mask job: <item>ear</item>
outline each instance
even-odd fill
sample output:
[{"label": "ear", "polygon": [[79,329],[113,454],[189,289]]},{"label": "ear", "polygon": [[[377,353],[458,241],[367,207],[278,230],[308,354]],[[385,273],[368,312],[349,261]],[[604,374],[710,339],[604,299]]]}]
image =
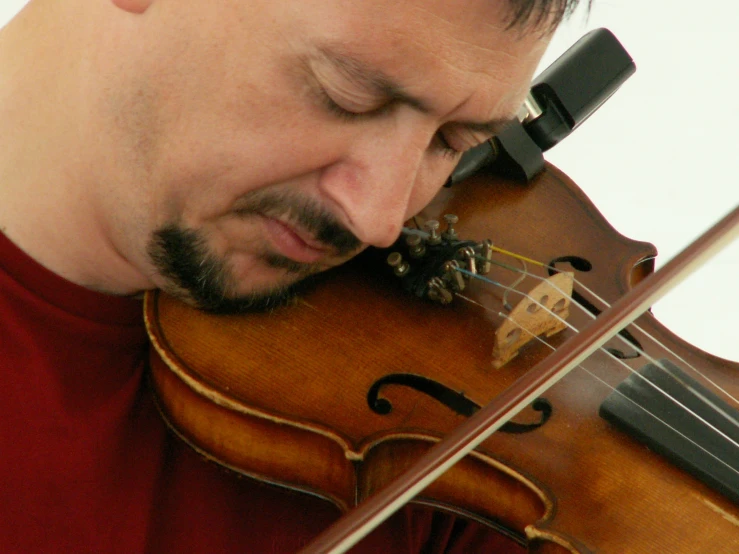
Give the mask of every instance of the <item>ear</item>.
[{"label": "ear", "polygon": [[140,14],[145,12],[154,1],[155,0],[111,0],[114,5],[119,8],[125,11],[132,13]]}]

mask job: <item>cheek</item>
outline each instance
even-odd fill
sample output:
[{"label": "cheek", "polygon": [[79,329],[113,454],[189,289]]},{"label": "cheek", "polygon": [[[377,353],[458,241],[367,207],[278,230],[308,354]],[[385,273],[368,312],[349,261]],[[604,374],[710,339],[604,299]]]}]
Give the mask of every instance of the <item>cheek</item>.
[{"label": "cheek", "polygon": [[[323,169],[340,159],[348,141],[346,135],[324,124],[316,114],[295,105],[294,99],[278,99],[271,102],[257,103],[258,99],[250,101],[249,106],[239,106],[238,110],[226,110],[192,115],[188,125],[193,131],[183,127],[172,132],[173,139],[159,161],[159,174],[157,179],[169,196],[167,204],[180,211],[187,210],[191,217],[205,217],[230,210],[234,202],[247,192],[265,187],[289,183],[300,188],[310,187]],[[275,104],[281,105],[283,109],[274,109]]]},{"label": "cheek", "polygon": [[[326,139],[326,134],[318,132],[315,114],[277,71],[268,71],[261,68],[242,69],[239,73],[214,70],[213,79],[209,82],[205,73],[195,83],[183,82],[176,95],[177,101],[165,104],[163,132],[156,146],[157,159],[155,163],[162,179],[174,183],[199,183],[206,188],[224,178],[251,184],[277,182],[313,169],[322,162],[317,155]],[[173,97],[175,87],[171,85],[165,93]]]}]

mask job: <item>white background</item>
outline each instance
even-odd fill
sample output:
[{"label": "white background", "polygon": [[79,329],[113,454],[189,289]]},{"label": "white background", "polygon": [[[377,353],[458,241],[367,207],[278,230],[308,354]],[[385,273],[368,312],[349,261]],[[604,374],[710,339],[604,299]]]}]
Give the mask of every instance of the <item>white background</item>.
[{"label": "white background", "polygon": [[[617,93],[568,138],[548,152],[546,157],[581,186],[616,229],[628,237],[650,242],[658,246],[658,268],[728,211],[739,204],[739,107],[736,99],[739,86],[739,33],[739,3],[734,0],[716,0],[703,4],[687,0],[596,0],[587,21],[585,10],[579,10],[557,33],[541,66],[546,67],[589,29],[606,26],[616,35],[635,61],[638,69]],[[676,334],[710,352],[739,362],[739,240],[654,306],[653,313]]]},{"label": "white background", "polygon": [[[739,182],[735,161],[739,156],[739,108],[736,103],[739,86],[739,38],[736,28],[739,18],[739,3],[734,0],[716,0],[702,5],[691,0],[596,0],[588,18],[582,8],[558,31],[542,64],[542,70],[591,28],[606,27],[613,31],[637,63],[637,71],[613,97],[572,135],[548,152],[546,157],[583,188],[616,229],[630,238],[652,242],[659,249],[658,267],[739,202]],[[655,315],[669,328],[688,341],[713,353],[739,362],[739,240],[653,307]],[[0,0],[0,24],[4,24],[25,4],[25,0]]]}]

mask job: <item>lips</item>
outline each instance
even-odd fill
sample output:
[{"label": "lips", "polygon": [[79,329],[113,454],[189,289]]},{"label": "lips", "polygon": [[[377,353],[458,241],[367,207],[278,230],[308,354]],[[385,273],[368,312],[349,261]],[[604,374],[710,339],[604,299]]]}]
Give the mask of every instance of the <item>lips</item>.
[{"label": "lips", "polygon": [[314,238],[303,232],[279,220],[264,216],[262,216],[262,220],[269,239],[277,251],[282,255],[296,262],[303,263],[315,263],[325,258],[330,255],[332,251],[319,243]]}]

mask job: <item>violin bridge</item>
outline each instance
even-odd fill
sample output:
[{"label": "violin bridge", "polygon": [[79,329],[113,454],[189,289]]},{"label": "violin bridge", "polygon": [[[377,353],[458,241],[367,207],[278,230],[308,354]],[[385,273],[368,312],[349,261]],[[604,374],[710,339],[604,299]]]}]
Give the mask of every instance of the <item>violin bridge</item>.
[{"label": "violin bridge", "polygon": [[535,338],[541,335],[551,336],[567,327],[564,321],[568,317],[575,275],[571,272],[562,272],[551,276],[537,285],[511,310],[508,316],[495,333],[494,345],[492,355],[492,364],[497,370],[516,356],[521,348]]}]

